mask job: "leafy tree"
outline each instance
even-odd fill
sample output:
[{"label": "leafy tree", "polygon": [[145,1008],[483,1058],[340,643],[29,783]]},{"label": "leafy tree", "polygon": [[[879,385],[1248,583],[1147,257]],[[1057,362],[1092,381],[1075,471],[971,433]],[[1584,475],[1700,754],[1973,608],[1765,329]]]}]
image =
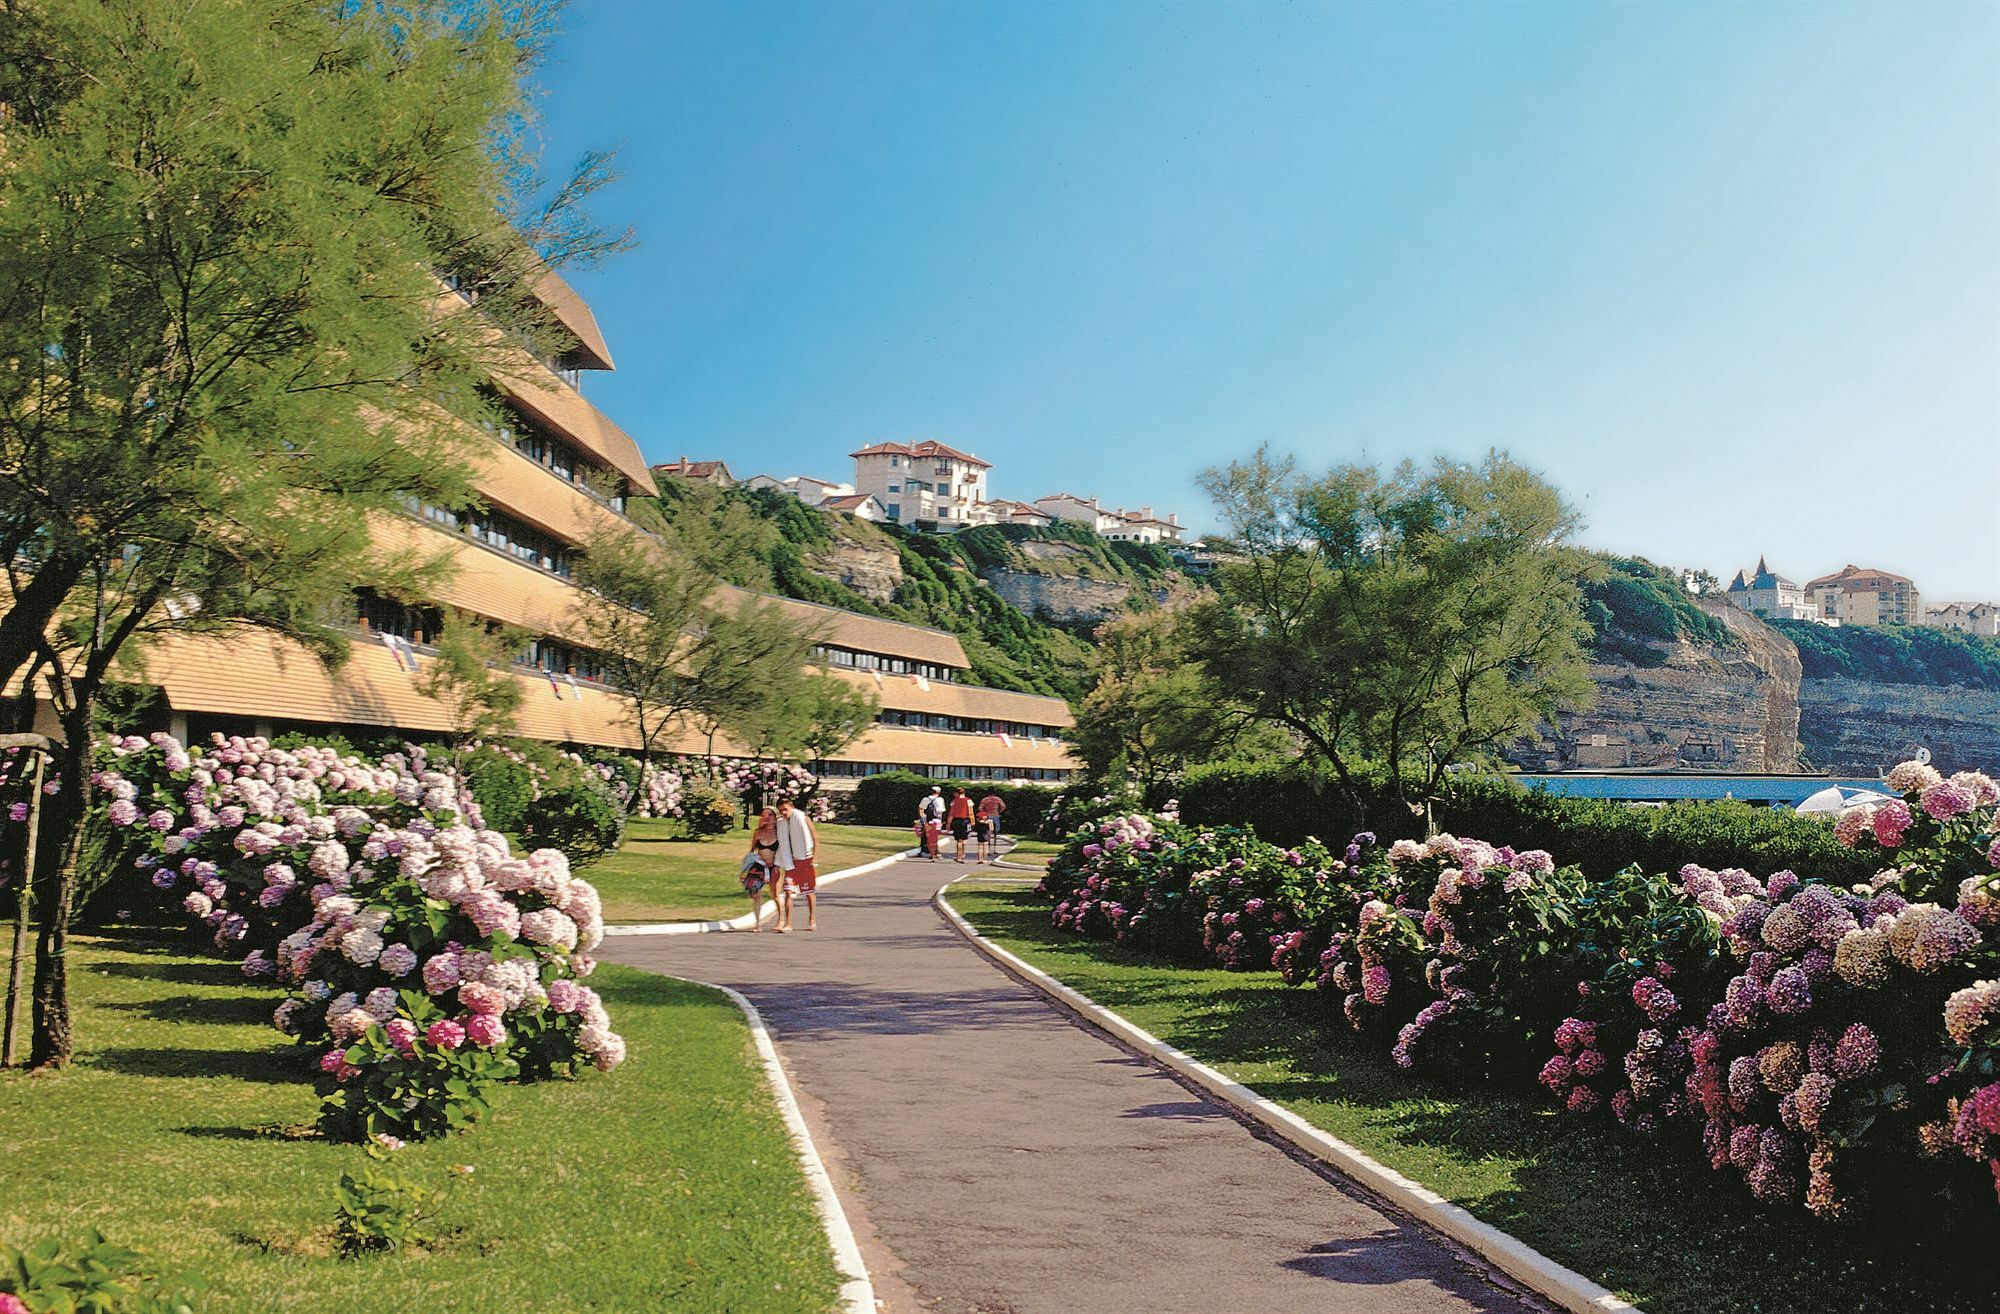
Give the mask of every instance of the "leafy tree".
[{"label": "leafy tree", "polygon": [[1567,546],[1577,519],[1552,486],[1500,453],[1473,466],[1440,459],[1423,468],[1407,462],[1386,475],[1373,467],[1343,466],[1318,479],[1300,475],[1294,462],[1261,449],[1249,459],[1203,475],[1242,556],[1219,571],[1220,598],[1194,614],[1203,670],[1217,686],[1234,691],[1262,717],[1295,732],[1358,801],[1364,791],[1358,768],[1370,759],[1386,768],[1394,798],[1414,813],[1426,814],[1455,763],[1490,755],[1558,709],[1589,695],[1578,582],[1598,573],[1589,556]]},{"label": "leafy tree", "polygon": [[1258,749],[1285,754],[1289,747],[1280,733],[1255,734],[1257,723],[1250,707],[1216,684],[1201,666],[1199,638],[1189,621],[1195,598],[1183,592],[1159,610],[1118,618],[1100,628],[1093,670],[1097,681],[1078,711],[1073,741],[1092,775],[1100,779],[1128,773],[1146,791],[1198,762],[1221,758],[1243,749],[1246,734],[1261,740]]},{"label": "leafy tree", "polygon": [[448,715],[453,749],[461,749],[475,739],[504,737],[514,733],[516,716],[523,697],[521,684],[509,671],[511,660],[527,640],[524,632],[506,627],[491,627],[456,615],[448,616],[435,655],[414,684],[418,692],[438,702]]},{"label": "leafy tree", "polygon": [[815,639],[773,605],[725,586],[732,564],[764,552],[774,531],[741,504],[702,487],[687,490],[669,519],[647,503],[633,505],[634,525],[609,526],[588,539],[575,577],[583,592],[573,612],[583,639],[603,657],[608,682],[623,696],[642,760],[650,761],[675,726],[698,722],[709,734],[775,695],[802,671]]},{"label": "leafy tree", "polygon": [[347,651],[327,621],[350,609],[353,586],[415,591],[438,563],[387,560],[370,546],[369,519],[419,501],[454,507],[470,499],[465,454],[489,402],[477,384],[553,340],[554,320],[531,296],[546,258],[581,257],[609,245],[577,217],[577,203],[606,175],[596,158],[536,206],[532,119],[522,85],[551,27],[547,5],[478,0],[390,7],[251,0],[225,6],[166,0],[49,0],[0,7],[0,551],[11,603],[0,619],[0,681],[45,689],[63,725],[62,791],[49,800],[35,900],[39,908],[33,1063],[62,1064],[72,1051],[64,956],[81,819],[88,804],[91,715],[109,677],[155,637],[263,628],[332,663]]},{"label": "leafy tree", "polygon": [[789,701],[775,744],[783,754],[807,762],[816,776],[823,770],[826,761],[859,740],[877,721],[882,706],[877,692],[858,686],[824,671],[808,674],[797,683],[794,697]]},{"label": "leafy tree", "polygon": [[688,709],[692,721],[706,734],[710,758],[716,733],[726,730],[757,757],[779,753],[801,720],[808,661],[823,635],[770,601],[753,595],[741,597],[732,608],[718,604],[691,635],[685,665],[692,687]]}]

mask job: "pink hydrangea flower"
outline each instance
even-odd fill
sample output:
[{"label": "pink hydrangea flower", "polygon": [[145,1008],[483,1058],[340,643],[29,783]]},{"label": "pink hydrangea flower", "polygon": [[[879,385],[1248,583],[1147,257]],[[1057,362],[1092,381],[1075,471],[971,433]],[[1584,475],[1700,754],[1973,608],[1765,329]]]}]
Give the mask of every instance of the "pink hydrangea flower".
[{"label": "pink hydrangea flower", "polygon": [[435,1047],[448,1051],[457,1049],[466,1039],[466,1029],[455,1021],[445,1019],[433,1023],[424,1031],[425,1039]]},{"label": "pink hydrangea flower", "polygon": [[1896,848],[1901,846],[1906,831],[1914,819],[1908,805],[1901,800],[1892,800],[1880,805],[1875,811],[1872,821],[1873,830],[1878,843],[1887,848]]},{"label": "pink hydrangea flower", "polygon": [[473,1013],[497,1015],[505,1011],[507,1000],[503,991],[482,981],[466,982],[459,988],[457,997],[460,1004]]},{"label": "pink hydrangea flower", "polygon": [[490,1049],[506,1043],[507,1033],[499,1017],[489,1013],[475,1013],[465,1020],[464,1026],[466,1037],[473,1043]]}]

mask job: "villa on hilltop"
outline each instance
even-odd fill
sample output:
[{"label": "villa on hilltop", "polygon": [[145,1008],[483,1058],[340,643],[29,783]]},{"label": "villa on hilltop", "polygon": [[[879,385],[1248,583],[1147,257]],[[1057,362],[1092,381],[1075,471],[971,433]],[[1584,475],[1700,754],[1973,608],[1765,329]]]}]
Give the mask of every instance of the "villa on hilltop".
[{"label": "villa on hilltop", "polygon": [[1882,570],[1865,569],[1849,563],[1842,571],[1812,580],[1804,587],[1809,598],[1818,605],[1825,619],[1847,625],[1926,624],[1927,616],[1918,589],[1908,578]]},{"label": "villa on hilltop", "polygon": [[1807,620],[1830,626],[1865,626],[1907,625],[1949,629],[1987,636],[2000,636],[2000,607],[1990,602],[1956,602],[1927,607],[1913,580],[1892,572],[1849,564],[1839,571],[1799,585],[1772,571],[1761,556],[1754,573],[1738,571],[1724,593],[1729,603],[1765,618]]}]

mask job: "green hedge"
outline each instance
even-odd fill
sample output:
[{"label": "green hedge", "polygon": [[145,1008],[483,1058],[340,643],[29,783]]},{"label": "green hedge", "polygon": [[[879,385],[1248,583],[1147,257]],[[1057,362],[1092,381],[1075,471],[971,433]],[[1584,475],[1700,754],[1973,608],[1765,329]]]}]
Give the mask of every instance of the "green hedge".
[{"label": "green hedge", "polygon": [[[1762,876],[1783,868],[1841,883],[1865,880],[1874,872],[1867,856],[1839,844],[1827,822],[1739,801],[1690,801],[1645,808],[1611,800],[1573,799],[1526,791],[1508,781],[1490,777],[1458,784],[1433,812],[1439,829],[1521,849],[1544,849],[1593,877],[1607,876],[1635,863],[1648,872],[1673,872],[1690,862],[1716,869],[1740,867]],[[1372,830],[1384,840],[1422,836],[1423,824],[1372,781],[1365,807],[1357,808],[1329,777],[1292,763],[1252,764],[1226,762],[1195,768],[1179,790],[1182,819],[1203,825],[1250,824],[1264,837],[1291,844],[1311,835],[1336,842],[1359,830]]]},{"label": "green hedge", "polygon": [[1059,791],[1044,787],[980,781],[935,779],[908,772],[891,772],[863,778],[854,793],[853,816],[858,825],[909,826],[916,817],[920,801],[935,786],[942,787],[948,801],[954,788],[964,788],[975,801],[990,793],[998,795],[1006,805],[1001,824],[1002,833],[1035,835],[1046,812]]}]

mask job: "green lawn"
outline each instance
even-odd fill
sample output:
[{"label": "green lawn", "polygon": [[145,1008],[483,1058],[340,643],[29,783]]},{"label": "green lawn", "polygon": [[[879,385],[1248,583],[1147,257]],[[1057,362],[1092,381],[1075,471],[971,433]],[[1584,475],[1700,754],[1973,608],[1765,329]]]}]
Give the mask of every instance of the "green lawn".
[{"label": "green lawn", "polygon": [[839,1277],[738,1008],[717,992],[606,964],[592,978],[631,1049],[627,1063],[611,1076],[501,1089],[491,1119],[465,1134],[395,1155],[397,1169],[435,1186],[457,1162],[477,1170],[454,1190],[437,1222],[451,1231],[436,1251],[339,1260],[330,1253],[337,1178],[367,1162],[359,1147],[328,1144],[309,1133],[317,1102],[291,1045],[266,1025],[277,992],[248,986],[232,966],[185,955],[167,941],[135,935],[72,942],[72,986],[80,1003],[78,1064],[57,1075],[0,1072],[0,1241],[96,1229],[208,1281],[202,1311],[468,1311],[823,1311],[836,1307]]},{"label": "green lawn", "polygon": [[[674,823],[660,820],[633,820],[622,849],[581,872],[601,891],[606,921],[634,923],[727,919],[749,912],[750,902],[738,883],[739,863],[749,847],[749,831],[739,830],[697,840],[673,839]],[[914,838],[909,831],[890,828],[825,824],[819,825],[819,870],[825,875],[911,848]]]},{"label": "green lawn", "polygon": [[1030,838],[1009,837],[1013,846],[1003,855],[1006,861],[1041,867],[1045,867],[1050,859],[1062,850],[1062,843]]},{"label": "green lawn", "polygon": [[1990,1209],[1968,1219],[1959,1236],[1932,1236],[1921,1249],[1883,1241],[1865,1223],[1832,1228],[1797,1213],[1763,1209],[1697,1160],[1653,1154],[1621,1132],[1560,1120],[1548,1104],[1519,1093],[1427,1087],[1378,1055],[1352,1047],[1324,1028],[1325,997],[1311,989],[1288,988],[1271,972],[1241,973],[1173,966],[1103,943],[1076,939],[1050,927],[1046,902],[1028,890],[955,887],[950,900],[980,931],[1095,1000],[1566,1264],[1662,1314],[1826,1312],[1992,1311],[2000,1300],[2000,1247],[1992,1242]]}]

